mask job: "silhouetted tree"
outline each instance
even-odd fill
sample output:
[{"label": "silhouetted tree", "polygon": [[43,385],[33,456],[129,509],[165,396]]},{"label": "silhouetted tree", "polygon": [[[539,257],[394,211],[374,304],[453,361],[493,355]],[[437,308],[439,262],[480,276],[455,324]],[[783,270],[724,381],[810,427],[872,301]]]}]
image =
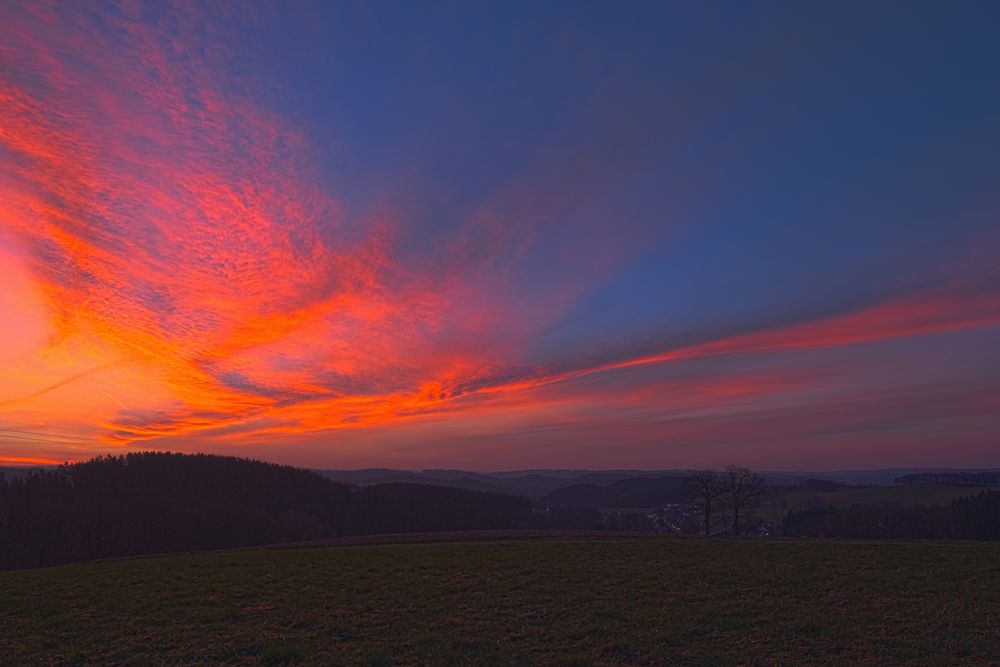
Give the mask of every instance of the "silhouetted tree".
[{"label": "silhouetted tree", "polygon": [[723,478],[724,494],[732,515],[733,535],[740,535],[740,520],[766,492],[766,482],[763,477],[742,466],[728,465],[725,470]]},{"label": "silhouetted tree", "polygon": [[713,510],[718,506],[726,491],[723,478],[715,469],[708,468],[699,470],[689,470],[683,482],[686,491],[688,503],[692,510],[698,512],[702,515],[704,535],[709,536],[711,529],[711,522]]}]

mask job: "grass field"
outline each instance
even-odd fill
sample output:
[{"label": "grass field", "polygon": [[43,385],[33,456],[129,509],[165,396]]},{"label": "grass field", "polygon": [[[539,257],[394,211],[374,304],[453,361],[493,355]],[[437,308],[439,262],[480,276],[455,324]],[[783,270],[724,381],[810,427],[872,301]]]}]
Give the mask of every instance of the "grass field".
[{"label": "grass field", "polygon": [[565,536],[478,542],[394,544],[221,552],[108,561],[21,572],[0,572],[0,664],[190,664],[194,663],[339,664],[901,664],[996,664],[1000,659],[1000,544],[943,542],[890,542],[593,537]]}]

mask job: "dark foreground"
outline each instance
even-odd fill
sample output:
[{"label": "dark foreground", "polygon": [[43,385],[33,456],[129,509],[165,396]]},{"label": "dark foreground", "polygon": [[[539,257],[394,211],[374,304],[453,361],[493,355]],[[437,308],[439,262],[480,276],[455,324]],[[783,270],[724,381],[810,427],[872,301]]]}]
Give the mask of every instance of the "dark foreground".
[{"label": "dark foreground", "polygon": [[778,540],[641,539],[574,535],[530,539],[344,546],[328,548],[272,549],[151,557],[0,574],[0,664],[175,664],[180,663],[441,664],[989,664],[1000,661],[1000,544],[944,542],[854,542]]}]

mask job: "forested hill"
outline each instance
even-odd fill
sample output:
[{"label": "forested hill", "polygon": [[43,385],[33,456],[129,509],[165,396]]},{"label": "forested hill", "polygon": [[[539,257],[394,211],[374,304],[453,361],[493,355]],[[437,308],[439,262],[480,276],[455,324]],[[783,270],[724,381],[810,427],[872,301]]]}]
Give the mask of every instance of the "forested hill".
[{"label": "forested hill", "polygon": [[514,528],[525,523],[532,509],[529,501],[500,494],[402,484],[381,485],[358,492],[307,470],[231,457],[161,453],[135,453],[61,466],[20,478],[0,482],[0,569],[41,566],[107,557],[178,551],[223,548],[380,532]]},{"label": "forested hill", "polygon": [[991,486],[1000,486],[1000,471],[977,471],[973,472],[957,471],[947,471],[943,472],[925,472],[906,475],[894,479],[895,484],[939,484],[982,487]]}]

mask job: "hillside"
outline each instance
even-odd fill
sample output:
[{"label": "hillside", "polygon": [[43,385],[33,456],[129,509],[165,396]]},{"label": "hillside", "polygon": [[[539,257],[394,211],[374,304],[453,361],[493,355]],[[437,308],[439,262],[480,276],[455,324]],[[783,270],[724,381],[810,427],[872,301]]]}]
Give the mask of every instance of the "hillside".
[{"label": "hillside", "polygon": [[539,503],[543,506],[568,506],[603,508],[654,508],[682,501],[686,495],[683,485],[684,477],[676,475],[658,477],[634,477],[617,480],[606,485],[591,483],[582,483],[556,489],[542,498]]},{"label": "hillside", "polygon": [[82,564],[32,571],[0,572],[0,662],[7,664],[115,663],[338,664],[894,664],[905,661],[915,665],[985,664],[1000,653],[1000,543],[783,540],[719,540],[561,536],[535,539],[443,544],[398,544],[326,548],[253,550],[153,557]]},{"label": "hillside", "polygon": [[537,500],[559,489],[581,484],[590,484],[603,486],[634,477],[648,476],[657,473],[638,471],[590,471],[586,470],[516,471],[491,473],[441,469],[429,469],[417,472],[401,470],[375,468],[355,470],[315,470],[319,474],[336,482],[358,486],[398,482],[450,487],[515,495]]},{"label": "hillside", "polygon": [[435,486],[395,483],[374,485],[355,490],[307,470],[231,457],[146,452],[99,458],[0,483],[0,569],[32,567],[119,556],[257,545],[306,540],[332,536],[417,531],[515,528],[530,520],[531,502],[509,495]]},{"label": "hillside", "polygon": [[789,510],[799,509],[816,504],[827,504],[839,508],[847,508],[853,505],[878,505],[883,504],[906,505],[947,505],[957,498],[974,495],[990,488],[959,485],[933,484],[914,484],[906,485],[877,486],[864,488],[849,488],[826,492],[807,489],[798,490],[767,501],[756,512],[763,518],[770,521],[777,521],[784,517]]}]

